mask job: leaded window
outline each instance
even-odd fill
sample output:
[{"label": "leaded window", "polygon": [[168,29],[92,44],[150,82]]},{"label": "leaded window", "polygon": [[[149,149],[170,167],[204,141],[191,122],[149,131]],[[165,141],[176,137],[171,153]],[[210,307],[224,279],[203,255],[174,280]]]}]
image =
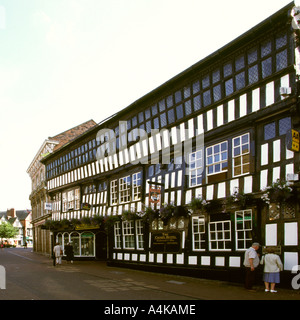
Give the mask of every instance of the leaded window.
[{"label": "leaded window", "polygon": [[123,240],[123,248],[126,249],[135,249],[134,226],[134,221],[124,221],[122,222]]},{"label": "leaded window", "polygon": [[136,220],[136,235],[137,245],[137,249],[144,249],[144,226],[142,220]]},{"label": "leaded window", "polygon": [[235,221],[236,243],[236,249],[239,250],[244,250],[248,249],[251,245],[252,241],[252,210],[250,209],[251,210],[246,210],[236,211],[235,214]]},{"label": "leaded window", "polygon": [[224,221],[210,222],[209,225],[209,242],[210,250],[230,250],[231,248],[231,224],[230,220],[228,221]]},{"label": "leaded window", "polygon": [[189,183],[190,187],[197,186],[202,184],[203,172],[203,152],[204,151],[201,150],[194,152],[189,155]]},{"label": "leaded window", "polygon": [[195,217],[192,217],[192,230],[193,242],[192,240],[193,249],[194,251],[203,250],[205,249],[205,221],[204,217],[200,217],[199,216]]},{"label": "leaded window", "polygon": [[233,176],[237,176],[245,174],[250,172],[250,138],[248,133],[241,136],[234,138],[232,143],[233,147],[233,151],[232,155],[233,159]]},{"label": "leaded window", "polygon": [[206,157],[207,175],[210,175],[218,173],[225,171],[227,171],[228,167],[228,145],[227,141],[226,141],[207,148],[206,151]]},{"label": "leaded window", "polygon": [[125,203],[130,201],[131,199],[131,193],[130,195],[131,187],[131,176],[126,176],[128,177],[124,177],[120,179],[119,180],[119,189],[120,203]]}]

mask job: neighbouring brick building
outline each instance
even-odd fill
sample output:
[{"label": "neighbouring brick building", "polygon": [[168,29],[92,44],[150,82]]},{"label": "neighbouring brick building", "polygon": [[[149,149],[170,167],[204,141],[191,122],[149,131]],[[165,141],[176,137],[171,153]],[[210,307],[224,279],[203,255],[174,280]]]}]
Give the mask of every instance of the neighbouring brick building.
[{"label": "neighbouring brick building", "polygon": [[51,217],[51,210],[47,210],[47,204],[52,202],[48,196],[47,191],[47,186],[45,178],[45,166],[39,161],[49,154],[58,150],[63,146],[71,141],[84,132],[95,126],[96,124],[92,119],[80,125],[65,131],[53,137],[50,137],[44,141],[27,170],[32,182],[32,191],[29,198],[31,202],[32,212],[33,235],[34,241],[33,245],[34,251],[49,255],[51,252],[51,239],[49,230],[42,229],[42,226],[45,222],[47,218]]},{"label": "neighbouring brick building", "polygon": [[184,71],[114,115],[42,159],[46,169],[45,178],[49,199],[53,203],[45,228],[50,228],[61,245],[72,240],[76,258],[108,259],[108,264],[236,281],[241,281],[244,253],[254,240],[265,246],[275,246],[284,264],[283,280],[289,283],[292,267],[299,264],[299,143],[300,118],[299,97],[300,56],[299,29],[294,15],[298,15],[298,9],[291,3],[244,34]]}]

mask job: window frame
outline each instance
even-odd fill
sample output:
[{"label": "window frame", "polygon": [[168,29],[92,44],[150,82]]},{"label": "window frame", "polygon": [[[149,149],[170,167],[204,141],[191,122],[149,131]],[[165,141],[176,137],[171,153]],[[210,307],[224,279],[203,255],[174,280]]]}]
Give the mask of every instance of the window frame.
[{"label": "window frame", "polygon": [[120,204],[120,205],[125,204],[132,202],[140,201],[142,197],[142,171],[131,173],[125,176],[122,176],[116,179],[110,180],[110,205],[113,206]]},{"label": "window frame", "polygon": [[[251,158],[250,156],[251,148],[250,133],[246,133],[232,138],[232,177],[237,177],[245,175],[250,173]],[[239,174],[235,174],[235,168],[237,167],[241,167],[241,173]],[[243,146],[246,146],[244,145],[248,145],[248,152],[244,153],[243,152]],[[243,143],[242,140],[244,136],[248,136],[248,140],[247,143]],[[235,160],[239,158],[241,158],[240,165],[235,165]],[[240,144],[237,146],[235,146],[235,142],[234,142],[236,139],[240,139]],[[236,148],[240,148],[240,153],[237,155],[235,155],[235,149],[238,149]],[[249,162],[243,162],[246,155],[249,159]],[[249,168],[247,172],[244,172],[244,166],[245,166],[248,165],[248,169]]]},{"label": "window frame", "polygon": [[135,225],[133,220],[129,220],[131,221],[122,221],[122,233],[123,245],[123,249],[130,250],[134,250],[135,248]]},{"label": "window frame", "polygon": [[[199,149],[201,150],[198,150],[189,154],[189,187],[194,187],[202,185],[203,181],[204,161],[204,149]],[[192,180],[195,179],[195,184],[192,184]],[[194,171],[196,173],[194,176],[196,178],[193,178],[193,175]],[[201,182],[199,183],[198,184],[198,179],[201,179]],[[199,173],[199,169],[201,172],[201,174],[200,175],[196,174]],[[191,158],[194,156],[194,159]],[[196,165],[199,164],[199,166]]]},{"label": "window frame", "polygon": [[[235,211],[235,243],[236,251],[244,251],[248,249],[251,244],[252,240],[252,236],[251,238],[247,238],[246,235],[247,232],[251,232],[253,229],[253,213],[252,209],[244,209],[246,210],[241,210]],[[245,228],[245,221],[249,221],[249,219],[245,219],[245,214],[249,214],[250,212],[251,217],[250,222],[251,220],[251,228]],[[237,216],[238,214],[242,214],[243,216],[241,221],[243,225],[243,227],[242,229],[238,229],[238,221]],[[244,244],[243,248],[239,248],[239,242],[243,240]],[[244,235],[242,239],[239,238],[238,234],[241,233],[242,231]]]},{"label": "window frame", "polygon": [[145,245],[144,232],[144,228],[143,221],[141,220],[136,220],[135,222],[136,240],[136,249],[139,250],[144,250]]},{"label": "window frame", "polygon": [[69,189],[64,191],[61,196],[62,202],[62,212],[66,212],[70,210],[79,210],[80,208],[80,189],[78,186],[77,188]]},{"label": "window frame", "polygon": [[122,222],[118,221],[114,223],[114,249],[121,249],[122,247],[122,242],[121,227],[121,223]]},{"label": "window frame", "polygon": [[[192,250],[195,251],[205,251],[206,241],[205,237],[206,233],[205,222],[205,217],[203,216],[193,216],[192,219]],[[202,225],[204,230],[202,231],[201,232],[200,228]],[[196,233],[195,230],[195,226],[199,229],[198,230]],[[196,248],[196,243],[198,243],[199,247],[200,248]],[[196,225],[194,223],[196,220],[197,224]],[[201,219],[201,223],[199,223],[200,221]],[[198,238],[196,241],[196,237]]]},{"label": "window frame", "polygon": [[[208,147],[206,147],[206,153],[205,157],[206,161],[206,175],[207,177],[226,172],[228,172],[229,157],[228,156],[228,141],[226,140],[219,143],[217,143]],[[227,155],[226,160],[222,160],[222,153],[227,153]],[[227,151],[222,151],[222,145],[226,143],[226,150]],[[226,169],[222,169],[222,164],[227,162],[227,166]],[[214,152],[214,148],[219,145],[219,152]],[[220,165],[220,171],[216,171],[215,169],[216,165]],[[219,155],[220,160],[216,161],[214,160],[217,154],[218,155]],[[209,168],[211,167],[215,168],[214,169],[212,173],[209,173]],[[210,154],[208,153],[208,149],[212,149],[212,153]],[[212,162],[210,164],[208,158],[210,157],[212,158]]]},{"label": "window frame", "polygon": [[[231,220],[225,220],[223,221],[217,221],[209,222],[209,250],[212,251],[231,251],[232,240],[231,231]],[[229,233],[229,238],[224,237],[225,233],[225,232]],[[222,232],[222,237],[218,238],[218,232]],[[229,224],[229,229],[225,229],[225,224]],[[218,230],[217,225],[221,225],[222,226],[221,230]],[[212,248],[212,243],[216,243],[216,248]],[[215,239],[212,239],[212,234],[216,234],[216,235]],[[226,244],[230,244],[230,249],[226,248]],[[215,225],[215,230],[212,230],[212,225]],[[218,245],[223,243],[222,247]]]}]

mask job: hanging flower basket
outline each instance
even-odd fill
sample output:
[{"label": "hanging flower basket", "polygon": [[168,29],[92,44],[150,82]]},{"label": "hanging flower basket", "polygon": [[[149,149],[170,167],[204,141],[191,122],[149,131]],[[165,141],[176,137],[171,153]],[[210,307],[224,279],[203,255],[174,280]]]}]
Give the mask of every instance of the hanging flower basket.
[{"label": "hanging flower basket", "polygon": [[134,220],[138,218],[137,214],[136,213],[129,210],[126,210],[122,212],[122,220],[127,221]]},{"label": "hanging flower basket", "polygon": [[174,215],[175,210],[175,206],[171,204],[168,204],[160,208],[159,216],[165,225],[168,223],[169,219],[173,217]]},{"label": "hanging flower basket", "polygon": [[244,209],[248,207],[253,205],[254,201],[254,198],[252,194],[248,194],[241,192],[237,192],[236,190],[231,196],[226,199],[226,206],[233,208],[239,208]]},{"label": "hanging flower basket", "polygon": [[207,201],[204,207],[206,213],[211,215],[212,214],[219,213],[223,211],[223,201],[219,199],[212,199],[214,200]]},{"label": "hanging flower basket", "polygon": [[272,184],[272,185],[267,187],[264,191],[263,196],[262,194],[261,198],[265,203],[269,205],[271,203],[281,203],[289,201],[295,202],[297,198],[296,193],[290,185],[286,181],[282,181],[278,180],[277,181]]},{"label": "hanging flower basket", "polygon": [[60,229],[62,225],[61,222],[62,221],[50,220],[46,220],[44,225],[45,225],[46,228],[50,230],[56,230]]},{"label": "hanging flower basket", "polygon": [[118,215],[113,215],[115,216],[109,216],[104,219],[104,222],[105,228],[108,232],[110,228],[114,226],[115,223],[120,221],[121,219],[122,218]]},{"label": "hanging flower basket", "polygon": [[143,220],[148,223],[152,223],[151,222],[159,217],[159,211],[158,209],[154,209],[151,207],[146,207],[144,211],[139,214],[139,215],[142,219]]},{"label": "hanging flower basket", "polygon": [[202,197],[194,197],[190,203],[189,202],[189,207],[193,213],[199,213],[199,212],[203,213],[206,211],[204,210],[207,204],[206,200],[203,200]]}]

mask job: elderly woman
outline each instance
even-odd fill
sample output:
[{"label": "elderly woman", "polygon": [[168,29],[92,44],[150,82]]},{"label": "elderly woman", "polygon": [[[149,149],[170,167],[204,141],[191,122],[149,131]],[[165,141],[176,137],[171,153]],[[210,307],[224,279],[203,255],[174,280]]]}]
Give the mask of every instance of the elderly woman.
[{"label": "elderly woman", "polygon": [[[275,285],[280,283],[280,273],[283,269],[283,265],[280,259],[280,258],[275,252],[274,248],[267,248],[267,252],[265,256],[264,255],[261,261],[261,264],[264,264],[264,269],[263,280],[265,284],[265,292],[269,292],[274,293],[278,292],[275,289]],[[271,290],[270,287],[270,283],[271,285]]]}]

